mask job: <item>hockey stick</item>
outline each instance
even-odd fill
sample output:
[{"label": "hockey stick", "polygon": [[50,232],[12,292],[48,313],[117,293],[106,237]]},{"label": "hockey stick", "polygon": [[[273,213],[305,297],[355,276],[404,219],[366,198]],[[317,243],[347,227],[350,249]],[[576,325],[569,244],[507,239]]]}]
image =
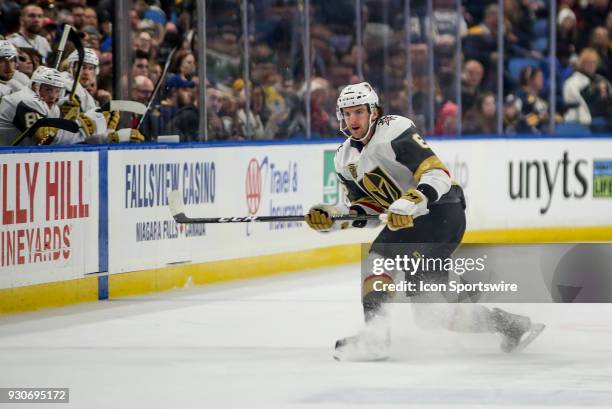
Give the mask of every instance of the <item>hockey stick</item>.
[{"label": "hockey stick", "polygon": [[68,131],[74,133],[78,132],[79,128],[78,124],[76,122],[60,118],[49,118],[47,117],[38,119],[34,124],[18,136],[12,141],[11,146],[15,146],[20,143],[23,139],[31,137],[40,127],[51,127]]},{"label": "hockey stick", "polygon": [[[175,53],[182,45],[183,39],[179,44],[173,48],[168,56],[161,74],[148,101],[146,105],[146,112],[141,116],[139,121],[136,127],[139,130],[152,105],[161,86],[164,81]],[[194,31],[192,28],[186,35],[186,37],[190,43],[194,35]]]},{"label": "hockey stick", "polygon": [[68,38],[74,45],[78,54],[78,59],[76,72],[73,75],[73,80],[74,80],[70,94],[70,100],[74,99],[76,93],[76,89],[79,82],[82,69],[84,62],[85,53],[80,34],[76,30],[73,29],[69,30]]},{"label": "hockey stick", "polygon": [[71,26],[65,23],[63,30],[62,36],[57,49],[57,54],[55,62],[55,70],[59,69],[59,68],[61,61],[69,35],[70,32],[76,30]]},{"label": "hockey stick", "polygon": [[136,101],[122,100],[112,100],[110,102],[108,111],[128,112],[136,114],[143,115],[147,111],[147,107],[142,103]]},{"label": "hockey stick", "polygon": [[[173,190],[168,195],[169,206],[173,217],[177,223],[186,224],[228,223],[257,222],[277,222],[304,221],[304,215],[272,216],[255,216],[233,217],[203,218],[193,218],[186,216],[184,209],[184,205],[179,191]],[[333,218],[334,220],[345,221],[352,221],[375,220],[379,220],[379,215],[342,215]]]}]

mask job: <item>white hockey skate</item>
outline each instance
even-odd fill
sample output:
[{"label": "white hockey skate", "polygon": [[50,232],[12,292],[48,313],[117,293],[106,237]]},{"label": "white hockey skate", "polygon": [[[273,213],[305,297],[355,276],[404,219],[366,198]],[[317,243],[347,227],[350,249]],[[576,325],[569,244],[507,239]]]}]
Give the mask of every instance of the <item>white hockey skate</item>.
[{"label": "white hockey skate", "polygon": [[390,347],[390,331],[387,325],[381,322],[370,322],[356,335],[338,340],[335,345],[334,358],[339,361],[379,361],[388,359]]},{"label": "white hockey skate", "polygon": [[529,317],[512,314],[497,308],[493,308],[492,314],[497,332],[502,335],[502,342],[500,347],[503,352],[510,353],[517,353],[521,351],[537,338],[541,332],[545,329],[545,325],[540,323],[532,323]]}]

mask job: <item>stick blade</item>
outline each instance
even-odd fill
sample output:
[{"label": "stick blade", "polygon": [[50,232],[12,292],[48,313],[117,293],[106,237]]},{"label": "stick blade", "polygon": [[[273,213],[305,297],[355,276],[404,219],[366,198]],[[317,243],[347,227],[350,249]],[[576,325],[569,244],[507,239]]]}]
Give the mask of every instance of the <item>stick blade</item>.
[{"label": "stick blade", "polygon": [[72,133],[75,133],[79,131],[79,127],[77,123],[73,121],[60,118],[52,118],[46,117],[40,119],[35,123],[37,128],[42,127],[51,127],[60,129],[65,130]]},{"label": "stick blade", "polygon": [[111,100],[109,110],[112,111],[127,112],[134,113],[139,115],[143,115],[147,109],[145,105],[141,103],[135,101],[123,100]]},{"label": "stick blade", "polygon": [[84,35],[78,32],[74,27],[70,26],[69,27],[71,28],[68,33],[68,40],[72,42],[75,48],[76,49],[80,60],[83,60],[84,56],[84,49],[82,41],[82,39]]},{"label": "stick blade", "polygon": [[171,213],[173,217],[176,221],[180,223],[179,219],[184,219],[185,215],[184,210],[184,204],[180,192],[177,190],[171,190],[168,194],[168,201]]}]

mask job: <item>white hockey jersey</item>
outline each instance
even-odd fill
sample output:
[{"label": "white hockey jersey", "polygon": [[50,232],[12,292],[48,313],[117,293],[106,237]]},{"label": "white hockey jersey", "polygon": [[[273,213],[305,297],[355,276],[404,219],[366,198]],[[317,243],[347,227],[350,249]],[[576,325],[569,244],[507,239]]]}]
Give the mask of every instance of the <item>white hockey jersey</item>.
[{"label": "white hockey jersey", "polygon": [[15,71],[12,78],[8,83],[8,84],[13,90],[15,92],[19,91],[25,87],[30,88],[31,86],[31,81],[29,77],[24,73],[19,71]]},{"label": "white hockey jersey", "polygon": [[[59,107],[55,104],[51,109],[31,88],[23,88],[22,90],[3,97],[0,103],[0,146],[9,146],[15,138],[31,126],[39,119],[44,117],[55,118],[60,118],[60,112]],[[63,130],[59,130],[52,144],[71,144],[80,142],[84,139],[81,133],[71,133]],[[36,143],[32,140],[22,140],[21,145],[33,145]]]},{"label": "white hockey jersey", "polygon": [[7,82],[4,82],[0,80],[0,99],[6,95],[8,95],[12,93],[13,92],[12,88],[8,85],[7,86]]},{"label": "white hockey jersey", "polygon": [[6,95],[19,91],[25,87],[30,87],[30,81],[29,77],[25,74],[19,71],[15,71],[12,78],[8,81],[4,81],[0,80],[0,98]]},{"label": "white hockey jersey", "polygon": [[409,189],[418,187],[428,198],[432,204],[449,192],[451,185],[449,172],[420,135],[414,123],[409,119],[401,116],[387,115],[377,120],[375,131],[369,142],[365,145],[359,141],[348,139],[340,146],[335,156],[335,169],[346,190],[347,204],[353,208],[357,207],[369,214],[382,213],[396,200]]}]

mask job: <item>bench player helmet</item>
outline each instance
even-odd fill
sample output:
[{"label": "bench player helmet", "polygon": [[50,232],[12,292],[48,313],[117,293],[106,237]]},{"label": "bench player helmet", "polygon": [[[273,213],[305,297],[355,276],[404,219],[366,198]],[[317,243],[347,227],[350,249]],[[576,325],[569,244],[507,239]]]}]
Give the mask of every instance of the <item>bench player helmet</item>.
[{"label": "bench player helmet", "polygon": [[32,75],[31,80],[32,84],[46,84],[54,87],[61,88],[65,87],[64,81],[59,71],[53,68],[43,66],[39,66]]},{"label": "bench player helmet", "polygon": [[362,105],[367,105],[370,115],[369,126],[364,138],[368,136],[374,121],[374,116],[379,104],[379,100],[378,96],[371,85],[367,82],[361,82],[363,83],[348,85],[342,90],[337,100],[336,111],[340,131],[347,137],[354,139],[347,130],[348,128],[345,123],[342,110],[344,108]]},{"label": "bench player helmet", "polygon": [[0,40],[0,58],[5,58],[9,59],[9,60],[17,57],[18,56],[18,52],[14,45],[8,41],[6,40]]},{"label": "bench player helmet", "polygon": [[[84,58],[83,63],[93,65],[95,68],[95,74],[98,75],[99,73],[99,59],[96,53],[90,48],[84,48]],[[67,60],[71,67],[79,61],[78,53],[75,49],[67,58]]]}]

